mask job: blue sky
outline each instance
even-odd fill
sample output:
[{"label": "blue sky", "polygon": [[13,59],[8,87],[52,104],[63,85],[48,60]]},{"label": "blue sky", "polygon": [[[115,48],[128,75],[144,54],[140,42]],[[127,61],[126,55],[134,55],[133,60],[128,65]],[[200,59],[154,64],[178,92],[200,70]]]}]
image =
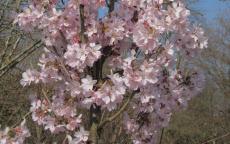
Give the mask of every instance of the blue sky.
[{"label": "blue sky", "polygon": [[[219,14],[222,12],[223,12],[224,9],[229,8],[230,8],[230,1],[226,2],[224,2],[220,0],[197,0],[199,1],[191,6],[192,8],[197,10],[202,13],[204,18],[209,22],[212,22],[218,15]],[[99,11],[100,14],[99,15],[103,17],[104,13],[105,15],[104,11],[106,11],[106,8],[102,9],[104,10]]]},{"label": "blue sky", "polygon": [[[226,0],[229,2],[224,2],[220,0],[197,0],[199,1],[191,6],[192,8],[197,10],[202,13],[204,18],[209,22],[211,22],[217,17],[220,12],[223,12],[224,9],[229,8],[230,8],[230,0]],[[109,10],[105,8],[104,8],[100,10],[99,11],[99,17],[103,17],[105,15],[105,11]],[[69,0],[65,0],[67,1]]]},{"label": "blue sky", "polygon": [[[230,1],[226,2],[223,2],[219,0],[198,0],[200,1],[192,5],[192,8],[194,8],[198,10],[199,11],[204,14],[204,18],[206,18],[208,22],[213,21],[218,15],[219,14],[222,12],[223,12],[224,9],[229,8],[230,8]],[[228,15],[230,15],[229,13]]]}]

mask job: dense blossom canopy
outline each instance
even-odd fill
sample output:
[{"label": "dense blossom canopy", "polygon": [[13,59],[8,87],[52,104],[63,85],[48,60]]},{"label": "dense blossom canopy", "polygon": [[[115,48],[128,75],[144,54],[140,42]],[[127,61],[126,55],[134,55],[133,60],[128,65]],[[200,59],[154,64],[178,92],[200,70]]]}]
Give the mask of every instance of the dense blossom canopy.
[{"label": "dense blossom canopy", "polygon": [[[33,119],[37,124],[42,126],[53,133],[66,132],[68,136],[69,143],[73,144],[84,143],[88,141],[89,132],[84,129],[82,116],[85,116],[78,111],[79,108],[89,109],[94,106],[98,107],[102,110],[115,111],[119,109],[127,99],[130,99],[129,110],[122,113],[124,120],[124,130],[129,134],[132,139],[134,144],[152,144],[156,143],[158,134],[163,127],[167,126],[173,112],[186,106],[188,101],[201,90],[204,83],[204,78],[201,72],[193,65],[189,63],[203,48],[207,47],[207,39],[203,36],[204,32],[199,26],[191,24],[189,21],[190,12],[186,8],[182,0],[119,0],[113,5],[113,0],[108,1],[102,0],[69,0],[67,4],[61,9],[57,9],[58,0],[34,0],[29,3],[29,7],[17,16],[16,21],[24,31],[40,30],[42,34],[42,40],[45,46],[44,51],[39,60],[39,70],[29,69],[24,73],[21,82],[23,86],[34,84],[43,84],[48,87],[52,88],[52,98],[39,95],[33,99],[31,110]],[[109,6],[109,11],[107,15],[102,18],[98,16],[98,9]],[[20,138],[19,144],[21,143],[24,138]],[[29,136],[22,133],[22,137]],[[6,138],[1,133],[0,137]],[[16,139],[6,139],[13,141]]]}]

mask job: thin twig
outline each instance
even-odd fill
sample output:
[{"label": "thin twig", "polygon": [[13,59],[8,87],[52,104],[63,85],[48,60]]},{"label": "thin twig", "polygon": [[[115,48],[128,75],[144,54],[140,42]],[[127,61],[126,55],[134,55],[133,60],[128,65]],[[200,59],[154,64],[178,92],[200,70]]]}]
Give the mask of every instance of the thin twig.
[{"label": "thin twig", "polygon": [[32,112],[30,111],[31,112],[27,112],[20,121],[14,124],[11,128],[14,128],[21,123],[21,121],[27,118]]},{"label": "thin twig", "polygon": [[221,136],[214,138],[200,144],[208,144],[210,142],[216,141],[225,137],[229,136],[230,134],[230,132],[227,133]]},{"label": "thin twig", "polygon": [[43,95],[49,104],[50,105],[51,105],[51,101],[49,99],[47,95],[47,93],[42,87],[42,91]]},{"label": "thin twig", "polygon": [[12,37],[12,32],[14,28],[14,26],[13,26],[10,31],[10,36],[7,37],[5,42],[5,46],[3,52],[1,54],[1,58],[0,56],[1,60],[0,59],[1,67],[2,65],[5,60],[6,55],[7,57],[7,51],[10,44],[9,40],[10,41]]},{"label": "thin twig", "polygon": [[163,144],[162,143],[164,132],[164,127],[161,132],[159,144]]},{"label": "thin twig", "polygon": [[11,59],[12,56],[17,48],[22,37],[23,36],[19,36],[14,45],[10,53],[9,54],[7,59],[9,59],[7,60]]},{"label": "thin twig", "polygon": [[5,65],[0,68],[0,77],[1,77],[12,68],[18,64],[19,62],[23,60],[27,57],[39,47],[42,45],[41,41],[38,41],[35,43],[30,47],[26,49],[22,52],[13,58],[9,63]]},{"label": "thin twig", "polygon": [[104,110],[101,117],[99,124],[102,123],[103,119],[104,119],[105,113],[107,111]]},{"label": "thin twig", "polygon": [[108,118],[99,124],[98,128],[101,129],[105,124],[114,120],[121,114],[125,111],[133,97],[135,93],[136,92],[132,92],[132,94],[130,94],[127,100],[122,106],[119,110],[120,111],[118,111],[112,116]]}]

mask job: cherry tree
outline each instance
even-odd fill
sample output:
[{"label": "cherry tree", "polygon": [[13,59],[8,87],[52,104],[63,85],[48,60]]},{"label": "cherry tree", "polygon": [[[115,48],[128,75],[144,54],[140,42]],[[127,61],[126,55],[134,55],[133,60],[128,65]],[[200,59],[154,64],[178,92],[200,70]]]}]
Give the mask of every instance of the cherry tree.
[{"label": "cherry tree", "polygon": [[[57,7],[58,0],[34,0],[29,2],[29,6],[21,13],[17,17],[15,21],[23,30],[28,31],[39,30],[42,35],[42,41],[44,44],[44,52],[41,56],[38,63],[39,69],[29,69],[23,73],[20,83],[24,86],[33,85],[43,86],[43,89],[32,99],[30,111],[32,115],[32,119],[40,126],[54,134],[62,133],[66,134],[66,141],[71,144],[92,143],[96,144],[100,138],[101,130],[109,123],[115,120],[119,117],[123,118],[123,129],[130,137],[134,144],[153,144],[157,142],[159,133],[161,129],[167,126],[173,113],[181,109],[186,107],[188,101],[199,92],[201,91],[204,84],[204,77],[202,73],[191,61],[199,54],[202,49],[207,47],[207,40],[204,36],[204,32],[200,26],[189,23],[189,11],[182,0],[112,0],[108,1],[104,0],[69,0],[63,8],[59,9]],[[22,127],[21,134],[16,136],[21,138],[17,143],[22,143],[25,138],[30,135],[27,127]],[[2,143],[14,143],[15,139],[8,136],[5,131],[0,136]],[[84,126],[85,114],[82,110],[90,112],[89,120],[90,124],[89,129]],[[108,14],[103,17],[97,14],[100,8],[108,8]],[[109,113],[104,117],[104,112]]]}]

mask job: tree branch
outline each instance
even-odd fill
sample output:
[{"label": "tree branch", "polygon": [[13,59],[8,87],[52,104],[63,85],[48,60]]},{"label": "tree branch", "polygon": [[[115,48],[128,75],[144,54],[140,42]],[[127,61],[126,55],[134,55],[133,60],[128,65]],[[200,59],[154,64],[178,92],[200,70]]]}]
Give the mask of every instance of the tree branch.
[{"label": "tree branch", "polygon": [[8,60],[11,59],[12,56],[17,48],[22,37],[23,36],[19,36],[16,41],[12,49],[7,58]]},{"label": "tree branch", "polygon": [[129,104],[136,92],[134,92],[136,91],[132,92],[129,96],[127,100],[117,112],[112,116],[108,118],[99,124],[98,129],[100,129],[106,124],[109,122],[111,122],[117,118],[119,117],[117,116],[119,116],[125,111]]},{"label": "tree branch", "polygon": [[230,134],[230,132],[227,133],[223,135],[212,139],[202,143],[203,144],[207,144],[211,142],[214,142],[225,137],[229,136]]},{"label": "tree branch", "polygon": [[115,5],[115,1],[117,0],[110,0],[109,7],[109,12],[110,14],[113,10],[114,12]]},{"label": "tree branch", "polygon": [[39,40],[30,47],[26,49],[22,52],[19,54],[7,64],[1,67],[0,70],[0,77],[1,77],[7,72],[21,61],[27,57],[33,52],[38,48],[36,47],[40,47],[42,45],[41,40]]},{"label": "tree branch", "polygon": [[162,143],[164,132],[164,127],[161,132],[159,144],[163,144]]},{"label": "tree branch", "polygon": [[84,9],[84,5],[82,4],[81,3],[79,7],[80,11],[80,24],[81,28],[80,35],[81,42],[85,42],[86,41],[85,30],[85,24]]}]

